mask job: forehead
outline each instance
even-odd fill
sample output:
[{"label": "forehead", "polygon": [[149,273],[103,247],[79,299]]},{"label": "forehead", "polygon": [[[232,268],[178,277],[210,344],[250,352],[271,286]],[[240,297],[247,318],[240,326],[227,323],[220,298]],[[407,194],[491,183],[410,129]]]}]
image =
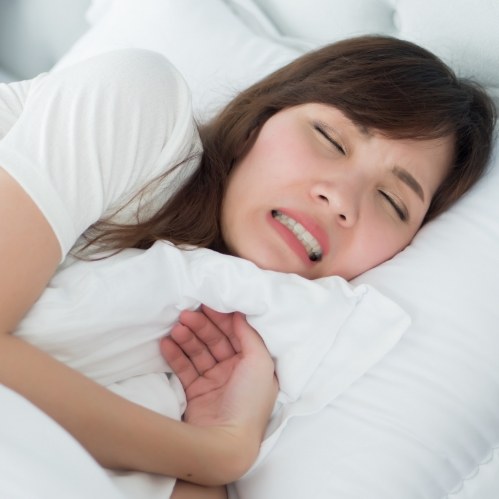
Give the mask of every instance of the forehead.
[{"label": "forehead", "polygon": [[424,187],[423,191],[427,191],[427,195],[422,197],[428,197],[427,201],[429,202],[437,189],[449,174],[452,166],[454,155],[454,139],[450,136],[434,139],[423,139],[419,140],[411,139],[387,139],[391,143],[401,159],[399,164],[394,165],[393,169],[396,176],[414,189],[414,180]]}]

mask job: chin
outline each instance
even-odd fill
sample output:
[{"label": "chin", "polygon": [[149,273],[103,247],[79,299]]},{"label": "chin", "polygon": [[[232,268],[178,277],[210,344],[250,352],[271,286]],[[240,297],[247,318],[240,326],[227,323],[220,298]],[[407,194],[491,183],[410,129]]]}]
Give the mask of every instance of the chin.
[{"label": "chin", "polygon": [[285,273],[296,273],[296,270],[292,269],[290,265],[287,265],[281,261],[274,258],[270,258],[264,255],[261,255],[257,258],[246,258],[251,261],[261,269]]}]

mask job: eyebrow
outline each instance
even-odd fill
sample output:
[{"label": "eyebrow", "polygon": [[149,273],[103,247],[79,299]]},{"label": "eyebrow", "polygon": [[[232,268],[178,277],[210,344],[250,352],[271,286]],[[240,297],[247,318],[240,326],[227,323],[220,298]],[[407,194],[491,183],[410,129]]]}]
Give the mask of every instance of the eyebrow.
[{"label": "eyebrow", "polygon": [[[421,185],[412,174],[405,169],[396,165],[392,170],[393,174],[404,183],[419,197],[423,203],[425,199],[424,191]],[[354,125],[357,129],[360,134],[366,137],[372,137],[372,132],[370,128],[360,124],[354,122]],[[331,128],[326,124],[325,124],[326,128]]]},{"label": "eyebrow", "polygon": [[392,169],[392,173],[403,182],[424,202],[425,198],[423,189],[420,183],[415,179],[413,175],[406,170],[400,167],[396,166]]}]

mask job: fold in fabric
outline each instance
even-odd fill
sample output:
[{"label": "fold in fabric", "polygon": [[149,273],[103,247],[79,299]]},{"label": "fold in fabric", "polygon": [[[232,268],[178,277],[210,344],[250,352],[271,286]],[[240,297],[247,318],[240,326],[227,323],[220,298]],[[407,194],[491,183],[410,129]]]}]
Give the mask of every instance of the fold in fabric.
[{"label": "fold in fabric", "polygon": [[204,249],[181,250],[165,242],[157,242],[148,250],[127,250],[110,258],[89,262],[77,261],[55,275],[49,286],[21,323],[16,334],[105,386],[141,374],[170,371],[159,352],[159,339],[166,335],[183,309],[196,309],[201,303],[221,312],[239,311],[246,314],[248,321],[262,336],[275,361],[280,387],[280,404],[299,402],[300,411],[321,407],[330,401],[388,352],[399,339],[410,322],[406,313],[396,304],[368,285],[352,286],[337,276],[310,281],[295,275],[261,270],[250,262]]}]

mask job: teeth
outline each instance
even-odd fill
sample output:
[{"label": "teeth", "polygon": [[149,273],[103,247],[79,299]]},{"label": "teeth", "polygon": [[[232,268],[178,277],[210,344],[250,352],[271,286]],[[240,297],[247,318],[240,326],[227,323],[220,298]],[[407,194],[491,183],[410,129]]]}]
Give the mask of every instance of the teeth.
[{"label": "teeth", "polygon": [[271,210],[272,217],[277,220],[292,232],[305,248],[311,261],[320,261],[322,257],[322,249],[318,241],[298,222],[278,210]]}]

